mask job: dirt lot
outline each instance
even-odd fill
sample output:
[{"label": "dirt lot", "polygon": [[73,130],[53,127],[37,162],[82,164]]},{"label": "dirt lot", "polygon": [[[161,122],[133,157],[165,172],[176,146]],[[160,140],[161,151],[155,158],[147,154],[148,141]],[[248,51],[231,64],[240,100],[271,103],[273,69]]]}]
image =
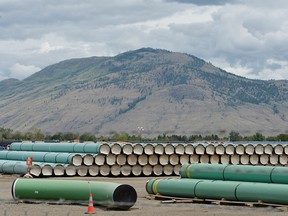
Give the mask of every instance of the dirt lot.
[{"label": "dirt lot", "polygon": [[[164,204],[157,200],[149,200],[144,197],[147,196],[145,185],[150,178],[146,177],[116,178],[108,178],[100,177],[94,178],[84,177],[75,177],[73,178],[64,178],[67,179],[74,179],[107,181],[130,184],[136,189],[138,195],[138,199],[135,205],[128,211],[120,211],[107,209],[103,207],[95,206],[96,215],[105,215],[109,216],[118,215],[128,216],[137,215],[155,215],[160,216],[175,215],[215,216],[228,216],[233,215],[238,216],[266,216],[283,216],[288,214],[288,207],[254,207],[225,205],[203,204],[194,204],[190,203],[182,204]],[[19,176],[0,175],[0,216],[59,216],[73,216],[86,215],[88,200],[87,198],[87,205],[69,205],[45,204],[47,203],[38,204],[18,203],[13,200],[11,193],[11,188],[12,182]]]}]

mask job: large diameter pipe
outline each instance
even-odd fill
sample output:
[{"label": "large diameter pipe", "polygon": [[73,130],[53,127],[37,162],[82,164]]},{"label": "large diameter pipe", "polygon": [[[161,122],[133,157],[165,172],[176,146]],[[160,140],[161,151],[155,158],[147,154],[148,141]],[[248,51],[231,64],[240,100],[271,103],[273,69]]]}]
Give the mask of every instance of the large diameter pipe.
[{"label": "large diameter pipe", "polygon": [[273,153],[273,146],[270,144],[266,144],[264,147],[264,153],[270,155]]},{"label": "large diameter pipe", "polygon": [[65,172],[65,168],[63,164],[58,164],[53,167],[53,172],[55,176],[64,176]]},{"label": "large diameter pipe", "polygon": [[173,170],[174,174],[178,176],[180,174],[181,166],[182,165],[178,164],[174,166],[173,165]]},{"label": "large diameter pipe", "polygon": [[229,165],[215,164],[186,164],[181,166],[180,175],[182,178],[204,179],[208,179],[223,180],[224,176],[223,171],[224,173],[224,169]]},{"label": "large diameter pipe", "polygon": [[220,159],[219,155],[211,155],[210,158],[210,163],[213,164],[219,164]]},{"label": "large diameter pipe", "polygon": [[185,148],[184,144],[179,144],[181,143],[177,144],[174,146],[175,152],[175,154],[183,155],[185,152]]},{"label": "large diameter pipe", "polygon": [[95,154],[99,152],[101,145],[100,143],[51,143],[41,142],[29,143],[23,142],[21,143],[13,143],[10,145],[10,149],[14,151],[26,151],[53,152],[57,152],[76,153],[91,153]]},{"label": "large diameter pipe", "polygon": [[136,164],[137,165],[133,165],[132,168],[131,172],[133,176],[140,176],[142,173],[142,167],[140,165]]},{"label": "large diameter pipe", "polygon": [[169,164],[169,155],[165,154],[163,154],[159,156],[159,161],[160,165],[165,165]]},{"label": "large diameter pipe", "polygon": [[282,155],[284,151],[284,146],[280,144],[277,144],[273,146],[274,152],[276,155]]},{"label": "large diameter pipe", "polygon": [[225,153],[229,155],[233,155],[235,151],[235,146],[232,144],[229,144],[225,145]]},{"label": "large diameter pipe", "polygon": [[127,158],[127,164],[133,166],[137,164],[138,158],[135,154],[130,154]]},{"label": "large diameter pipe", "polygon": [[143,145],[142,145],[139,143],[131,145],[133,146],[133,153],[137,155],[142,155],[144,151],[144,149]]},{"label": "large diameter pipe", "polygon": [[88,167],[88,171],[89,175],[94,177],[99,175],[99,166],[97,165],[92,165]]},{"label": "large diameter pipe", "polygon": [[200,143],[198,145],[197,143],[194,147],[195,149],[195,153],[198,155],[204,155],[205,153],[205,145]]},{"label": "large diameter pipe", "polygon": [[194,146],[192,144],[188,144],[186,145],[185,146],[185,154],[189,155],[194,154]]},{"label": "large diameter pipe", "polygon": [[279,156],[279,163],[282,165],[287,165],[288,161],[287,155],[285,154],[283,154]]},{"label": "large diameter pipe", "polygon": [[260,200],[265,203],[283,204],[287,205],[288,203],[287,197],[288,189],[288,185],[284,184],[255,183],[251,182],[243,182],[211,180],[189,179],[173,179],[152,179],[146,183],[146,191],[150,194],[158,194],[167,196],[171,196],[187,198],[193,198],[195,197],[203,199],[223,199],[231,201],[256,202]]},{"label": "large diameter pipe", "polygon": [[225,148],[223,144],[220,144],[216,146],[215,149],[215,153],[218,155],[224,155],[225,153]]},{"label": "large diameter pipe", "polygon": [[89,195],[92,194],[94,203],[105,206],[122,209],[126,210],[132,207],[135,203],[137,199],[137,194],[135,189],[131,186],[127,184],[121,184],[109,182],[88,181],[66,180],[57,180],[35,179],[22,179],[18,178],[13,182],[12,187],[12,195],[15,200],[27,201],[31,202],[32,200],[39,201],[41,200],[46,202],[52,201],[73,202],[86,203],[89,199]]},{"label": "large diameter pipe", "polygon": [[236,154],[232,154],[234,155],[231,155],[230,161],[231,159],[231,164],[236,165],[238,165],[240,161],[240,156]]},{"label": "large diameter pipe", "polygon": [[122,146],[122,150],[123,154],[127,155],[131,155],[133,152],[133,146],[129,143],[127,143]]},{"label": "large diameter pipe", "polygon": [[117,143],[113,143],[110,145],[111,151],[111,153],[117,155],[121,153],[122,152],[122,148],[121,144]]},{"label": "large diameter pipe", "polygon": [[[228,155],[221,155],[220,158],[220,163],[223,164],[229,164],[230,162],[230,156]],[[238,162],[239,164],[239,161]]]},{"label": "large diameter pipe", "polygon": [[150,143],[148,143],[143,146],[144,150],[144,154],[149,155],[153,155],[154,153],[154,146]]},{"label": "large diameter pipe", "polygon": [[215,180],[236,181],[258,182],[269,183],[273,183],[288,184],[288,167],[259,166],[243,165],[233,165],[211,164],[186,164],[181,167],[180,174],[181,178],[205,179]]},{"label": "large diameter pipe", "polygon": [[263,155],[260,155],[260,159],[258,160],[260,160],[260,164],[263,165],[267,165],[269,162],[269,155],[265,154],[261,154]]},{"label": "large diameter pipe", "polygon": [[123,165],[125,166],[121,166],[120,171],[123,176],[130,176],[132,172],[132,167],[128,165]]},{"label": "large diameter pipe", "polygon": [[100,175],[104,176],[108,176],[110,173],[111,169],[109,165],[105,164],[99,167],[99,171]]},{"label": "large diameter pipe", "polygon": [[[66,164],[64,165],[65,169],[65,174],[68,176],[75,176],[77,173],[77,169],[75,165],[70,164]],[[90,175],[92,175],[91,173]]]},{"label": "large diameter pipe", "polygon": [[249,160],[251,165],[258,165],[259,163],[259,155],[255,154],[254,154],[250,156]]},{"label": "large diameter pipe", "polygon": [[181,165],[189,163],[190,158],[189,155],[183,154],[184,155],[180,155],[180,157],[179,161]]},{"label": "large diameter pipe", "polygon": [[89,166],[90,166],[94,163],[94,159],[95,155],[91,154],[87,154],[83,155],[83,161],[84,165]]},{"label": "large diameter pipe", "polygon": [[174,154],[175,150],[174,145],[170,143],[169,143],[165,145],[164,148],[164,153],[168,155],[170,155]]},{"label": "large diameter pipe", "polygon": [[159,143],[154,146],[154,150],[155,154],[161,155],[164,154],[164,148],[163,144]]},{"label": "large diameter pipe", "polygon": [[153,168],[153,173],[155,176],[159,176],[163,174],[163,166],[158,164],[154,166],[153,166],[152,170]]},{"label": "large diameter pipe", "polygon": [[174,167],[172,165],[168,164],[164,166],[163,169],[163,173],[165,176],[169,176],[173,174],[174,170]]},{"label": "large diameter pipe", "polygon": [[78,165],[76,172],[77,170],[77,175],[81,176],[84,177],[82,176],[87,176],[88,172],[88,167],[84,165],[80,165],[79,167]]},{"label": "large diameter pipe", "polygon": [[255,149],[254,145],[249,143],[250,144],[246,144],[244,145],[245,149],[245,153],[249,155],[253,155],[255,150]]},{"label": "large diameter pipe", "polygon": [[209,163],[210,158],[209,157],[208,155],[204,154],[202,155],[201,155],[199,160],[201,164],[202,163]]},{"label": "large diameter pipe", "polygon": [[33,149],[33,143],[31,142],[14,142],[13,144],[12,142],[9,148],[10,150],[17,151],[32,151]]},{"label": "large diameter pipe", "polygon": [[195,181],[191,179],[171,179],[171,181],[168,179],[159,179],[153,178],[146,183],[146,191],[150,194],[160,194],[166,196],[184,197],[186,198],[195,197],[195,192],[194,194],[195,187],[200,180]]},{"label": "large diameter pipe", "polygon": [[231,201],[238,201],[236,195],[235,197],[235,192],[239,183],[240,182],[226,181],[215,181],[215,183],[212,182],[214,181],[205,180],[203,181],[199,181],[196,185],[194,191],[196,197],[201,198],[205,197],[209,197],[209,199],[223,199]]},{"label": "large diameter pipe", "polygon": [[106,155],[104,154],[98,154],[96,155],[95,155],[94,159],[94,163],[99,166],[104,165],[106,160]]},{"label": "large diameter pipe", "polygon": [[116,157],[116,164],[121,166],[126,164],[127,160],[127,155],[123,154],[118,154]]},{"label": "large diameter pipe", "polygon": [[109,155],[107,154],[111,153],[111,148],[109,144],[107,143],[101,143],[99,149],[99,153],[106,155]]},{"label": "large diameter pipe", "polygon": [[240,143],[236,145],[235,149],[235,153],[239,155],[243,155],[245,152],[245,148],[243,144]]},{"label": "large diameter pipe", "polygon": [[261,155],[264,154],[264,148],[263,144],[260,144],[260,143],[256,145],[255,148],[255,152],[257,155]]},{"label": "large diameter pipe", "polygon": [[116,164],[111,166],[111,170],[110,171],[112,176],[119,176],[121,173],[121,169],[120,171],[121,167],[118,165]]},{"label": "large diameter pipe", "polygon": [[[0,173],[15,174],[23,175],[27,173],[28,171],[28,166],[27,166],[25,161],[6,160],[0,160]],[[34,163],[31,168],[30,170],[30,174],[34,176],[39,176],[41,173],[41,169],[38,164]]]},{"label": "large diameter pipe", "polygon": [[282,184],[277,184],[257,183],[242,183],[238,185],[236,192],[237,199],[240,200],[251,202],[256,202],[260,200],[263,202],[268,203],[282,204],[286,205],[288,204],[287,197],[288,189],[288,185]]},{"label": "large diameter pipe", "polygon": [[190,155],[190,163],[193,164],[199,163],[199,157],[200,159],[199,155],[193,154],[195,155]]},{"label": "large diameter pipe", "polygon": [[214,155],[215,153],[215,146],[212,144],[208,144],[205,148],[205,150],[206,154],[210,155]]}]

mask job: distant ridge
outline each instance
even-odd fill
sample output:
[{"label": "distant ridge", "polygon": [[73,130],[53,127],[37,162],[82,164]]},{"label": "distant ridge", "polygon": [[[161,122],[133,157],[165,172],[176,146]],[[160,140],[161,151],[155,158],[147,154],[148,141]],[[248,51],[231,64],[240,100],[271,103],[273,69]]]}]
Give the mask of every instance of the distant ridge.
[{"label": "distant ridge", "polygon": [[153,48],[142,48],[137,50],[122,53],[113,57],[94,57],[78,59],[70,59],[49,66],[22,81],[13,79],[0,81],[0,127],[6,127],[25,132],[34,127],[38,128],[47,133],[64,132],[89,132],[106,135],[117,132],[138,133],[137,126],[144,127],[146,136],[167,133],[181,134],[210,133],[222,135],[228,133],[232,130],[237,131],[246,136],[258,132],[270,135],[286,132],[288,124],[288,80],[274,81],[252,80],[229,73],[192,55]]}]

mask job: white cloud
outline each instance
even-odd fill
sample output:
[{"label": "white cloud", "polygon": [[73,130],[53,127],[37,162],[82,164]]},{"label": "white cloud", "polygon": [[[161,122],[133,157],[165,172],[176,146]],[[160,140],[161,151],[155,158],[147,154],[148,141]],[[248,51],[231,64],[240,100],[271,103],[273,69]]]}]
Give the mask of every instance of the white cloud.
[{"label": "white cloud", "polygon": [[[24,2],[19,0],[7,1],[0,1],[0,79],[12,77],[17,78],[15,73],[10,73],[11,65],[21,64],[26,66],[33,65],[39,69],[66,59],[92,56],[115,55],[121,52],[146,47],[166,49],[173,51],[189,53],[208,61],[233,73],[250,78],[268,79],[267,77],[277,79],[288,79],[288,73],[285,72],[288,54],[288,1],[280,0],[276,3],[271,0],[233,0],[229,1],[219,0],[215,1],[209,0],[125,0],[109,2],[101,0],[97,1],[91,1],[85,0],[80,2],[75,0],[61,1],[28,0]],[[268,63],[273,59],[274,63]]]},{"label": "white cloud", "polygon": [[19,79],[23,79],[31,75],[36,72],[41,70],[42,69],[33,65],[24,65],[17,63],[15,64],[9,68],[11,73],[11,77],[17,77]]},{"label": "white cloud", "polygon": [[45,43],[42,43],[40,49],[40,53],[50,53],[48,52],[59,50],[65,48],[62,46],[53,46],[49,44],[51,43],[47,42],[43,42]]}]

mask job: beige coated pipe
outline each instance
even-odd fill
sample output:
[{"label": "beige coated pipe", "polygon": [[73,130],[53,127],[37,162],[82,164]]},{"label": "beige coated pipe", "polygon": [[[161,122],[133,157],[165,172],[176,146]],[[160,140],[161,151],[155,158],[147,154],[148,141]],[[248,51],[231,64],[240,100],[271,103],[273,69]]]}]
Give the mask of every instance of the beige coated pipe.
[{"label": "beige coated pipe", "polygon": [[234,154],[230,156],[230,161],[232,165],[238,165],[240,162],[240,156],[238,154]]},{"label": "beige coated pipe", "polygon": [[200,162],[200,160],[199,162],[200,158],[199,155],[193,154],[195,155],[190,155],[190,162],[191,164],[195,164],[196,162],[196,164]]},{"label": "beige coated pipe", "polygon": [[97,165],[92,165],[88,167],[88,173],[89,175],[94,177],[99,175],[99,166]]},{"label": "beige coated pipe", "polygon": [[165,154],[163,154],[159,156],[159,164],[164,165],[170,164],[169,163],[169,155]]},{"label": "beige coated pipe", "polygon": [[[185,154],[189,155],[194,154],[194,146],[191,144],[187,144],[185,147]],[[287,150],[288,152],[288,147]]]},{"label": "beige coated pipe", "polygon": [[223,164],[230,164],[230,156],[225,154],[226,155],[221,155],[220,158],[220,163]]}]

